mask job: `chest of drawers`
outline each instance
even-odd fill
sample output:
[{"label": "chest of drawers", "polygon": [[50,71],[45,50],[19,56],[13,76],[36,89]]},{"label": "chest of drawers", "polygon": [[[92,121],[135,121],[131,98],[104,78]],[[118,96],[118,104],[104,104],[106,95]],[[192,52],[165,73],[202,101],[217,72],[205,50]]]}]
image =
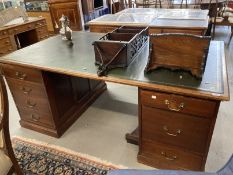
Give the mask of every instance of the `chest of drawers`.
[{"label": "chest of drawers", "polygon": [[203,170],[205,165],[206,160],[212,135],[217,113],[219,106],[219,102],[210,100],[196,98],[174,94],[162,93],[143,89],[139,89],[139,131],[140,132],[138,161],[143,163],[162,168],[193,170]]}]

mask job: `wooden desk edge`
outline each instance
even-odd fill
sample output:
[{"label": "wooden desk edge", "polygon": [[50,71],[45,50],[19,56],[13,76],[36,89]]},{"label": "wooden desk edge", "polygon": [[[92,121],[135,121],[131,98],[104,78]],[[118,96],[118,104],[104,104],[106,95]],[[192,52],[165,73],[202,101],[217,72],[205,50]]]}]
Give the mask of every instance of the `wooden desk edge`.
[{"label": "wooden desk edge", "polygon": [[97,80],[101,80],[109,82],[134,86],[141,88],[149,89],[164,92],[174,93],[182,95],[190,96],[213,100],[224,101],[228,101],[230,100],[229,91],[228,79],[226,69],[225,59],[225,55],[223,54],[222,60],[223,66],[223,73],[224,89],[224,93],[222,94],[215,93],[204,91],[178,87],[157,84],[153,84],[145,82],[142,82],[134,80],[125,80],[113,77],[108,77],[106,76],[100,77],[96,75],[92,74],[77,72],[64,70],[62,69],[57,69],[49,67],[45,67],[37,65],[28,64],[21,62],[17,62],[6,60],[0,60],[0,64],[10,64],[32,68],[38,69],[43,71],[47,71],[57,73],[80,77],[84,78],[88,78]]},{"label": "wooden desk edge", "polygon": [[147,24],[149,25],[143,24],[145,25],[135,24],[130,24],[130,25],[127,23],[128,24],[123,24],[103,23],[105,24],[99,23],[87,23],[87,24],[90,28],[93,27],[105,27],[103,26],[110,27],[115,27],[126,26],[135,26],[146,27],[160,29],[168,28],[171,29],[187,29],[194,30],[192,29],[197,30],[195,29],[199,30],[197,29],[206,30],[208,27],[208,22],[207,25],[204,27],[191,27],[190,29],[190,26],[159,26],[153,25]]},{"label": "wooden desk edge", "polygon": [[17,25],[17,27],[23,25],[31,23],[37,21],[45,20],[45,18],[43,17],[39,17],[36,19],[34,19],[23,23],[17,24],[6,26],[0,26],[0,31],[3,30],[5,30],[16,27]]}]

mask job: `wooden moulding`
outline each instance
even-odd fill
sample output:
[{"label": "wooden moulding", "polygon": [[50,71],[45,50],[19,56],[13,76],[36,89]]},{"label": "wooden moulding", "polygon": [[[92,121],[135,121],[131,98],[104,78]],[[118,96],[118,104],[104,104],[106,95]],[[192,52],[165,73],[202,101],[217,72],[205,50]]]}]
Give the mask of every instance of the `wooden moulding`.
[{"label": "wooden moulding", "polygon": [[183,70],[190,71],[192,75],[196,77],[201,79],[204,72],[208,54],[211,37],[205,36],[200,36],[188,34],[174,34],[169,33],[165,34],[156,34],[150,35],[150,52],[147,65],[145,69],[147,73],[160,67],[167,68],[174,70]]},{"label": "wooden moulding", "polygon": [[108,33],[102,37],[97,41],[93,42],[95,54],[95,64],[99,65],[97,74],[100,76],[108,74],[107,73],[109,69],[120,67],[127,67],[134,59],[137,56],[141,49],[148,40],[148,26],[147,28],[137,27],[121,27],[117,29],[116,29],[110,33]]}]

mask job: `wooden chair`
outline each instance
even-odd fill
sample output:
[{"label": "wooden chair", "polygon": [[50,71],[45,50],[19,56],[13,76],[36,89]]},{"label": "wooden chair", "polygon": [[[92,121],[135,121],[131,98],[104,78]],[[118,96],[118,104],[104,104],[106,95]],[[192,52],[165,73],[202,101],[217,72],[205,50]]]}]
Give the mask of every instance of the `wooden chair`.
[{"label": "wooden chair", "polygon": [[188,0],[181,0],[180,7],[181,8],[187,8],[196,9],[200,9],[201,7],[201,0],[193,0],[191,4],[188,4]]},{"label": "wooden chair", "polygon": [[216,26],[230,26],[231,28],[231,35],[228,45],[230,42],[232,37],[233,27],[233,9],[229,7],[228,6],[228,2],[226,2],[223,6],[219,7],[218,8],[216,4],[215,10],[215,14],[214,17],[211,22],[213,23],[213,32],[212,36],[214,39],[215,35],[215,30]]},{"label": "wooden chair", "polygon": [[162,8],[162,4],[161,0],[135,0],[136,7],[151,8]]},{"label": "wooden chair", "polygon": [[112,0],[112,12],[113,14],[123,10],[129,7],[129,5],[127,1],[128,0]]},{"label": "wooden chair", "polygon": [[12,174],[14,171],[17,175],[21,175],[23,174],[14,155],[13,149],[11,143],[9,131],[9,113],[8,100],[6,88],[3,77],[0,74],[0,174],[3,175],[8,174]]},{"label": "wooden chair", "polygon": [[233,154],[230,159],[223,168],[216,172],[217,173],[201,172],[188,171],[170,170],[134,170],[130,169],[120,170],[110,170],[107,175],[232,175],[233,173]]}]

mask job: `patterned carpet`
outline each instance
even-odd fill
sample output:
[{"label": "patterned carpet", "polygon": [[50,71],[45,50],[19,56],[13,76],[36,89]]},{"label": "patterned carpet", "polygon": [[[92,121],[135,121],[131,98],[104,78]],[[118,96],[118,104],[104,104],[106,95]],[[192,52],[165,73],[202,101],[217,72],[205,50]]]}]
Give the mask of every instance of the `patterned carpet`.
[{"label": "patterned carpet", "polygon": [[16,137],[12,139],[12,142],[17,160],[18,159],[19,163],[23,170],[25,175],[84,175],[105,175],[109,170],[114,169],[125,168],[123,167],[114,165],[110,163],[105,162],[89,156],[87,155],[83,155],[79,153],[59,147],[36,141],[23,138]]}]

